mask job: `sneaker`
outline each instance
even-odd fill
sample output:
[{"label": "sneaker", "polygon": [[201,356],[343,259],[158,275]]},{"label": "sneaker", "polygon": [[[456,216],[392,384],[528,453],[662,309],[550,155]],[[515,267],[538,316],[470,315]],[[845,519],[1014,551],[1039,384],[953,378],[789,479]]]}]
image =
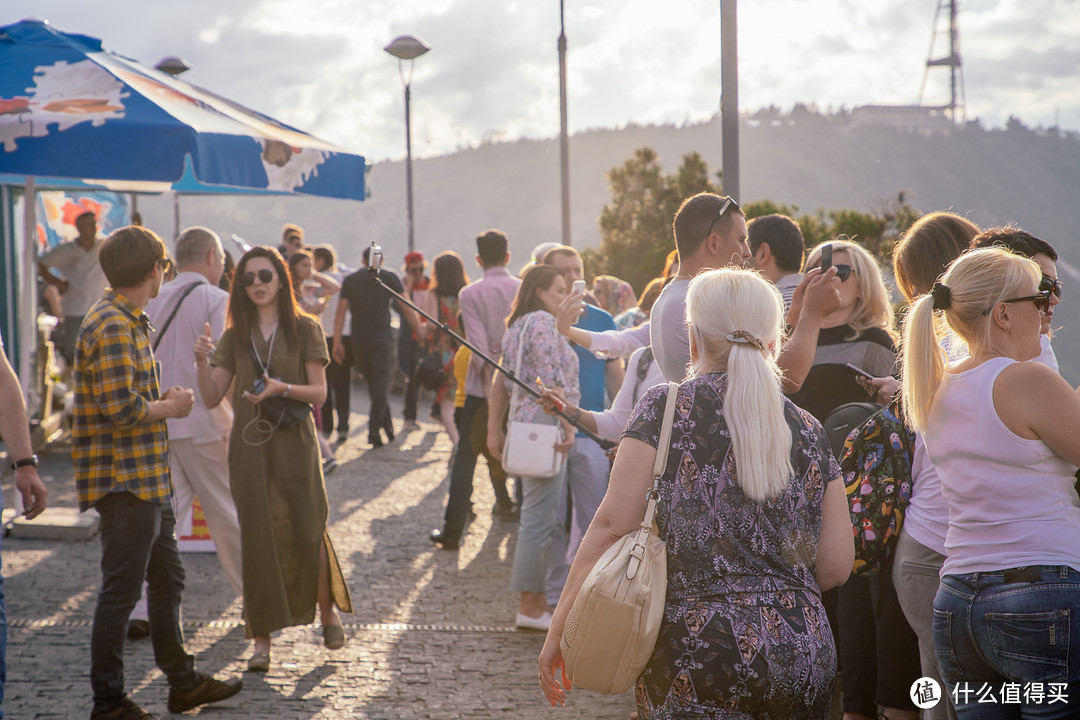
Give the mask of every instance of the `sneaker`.
[{"label": "sneaker", "polygon": [[337,469],[338,465],[337,461],[334,457],[330,457],[324,461],[322,466],[323,470],[324,476],[330,474]]},{"label": "sneaker", "polygon": [[190,690],[182,691],[174,687],[170,689],[167,706],[170,713],[182,713],[204,704],[225,700],[239,693],[243,686],[241,680],[233,679],[226,681],[221,681],[202,673],[197,673],[197,682]]},{"label": "sneaker", "polygon": [[540,617],[530,617],[519,612],[516,616],[516,620],[515,624],[517,628],[524,629],[542,631],[546,632],[549,629],[552,617],[551,612],[544,612]]},{"label": "sneaker", "polygon": [[517,521],[520,517],[520,508],[513,502],[506,503],[496,502],[492,511],[493,516],[499,519]]},{"label": "sneaker", "polygon": [[152,715],[148,713],[131,700],[129,697],[125,696],[116,707],[107,711],[92,710],[91,716],[91,720],[142,720],[153,719]]},{"label": "sneaker", "polygon": [[414,431],[420,429],[419,423],[415,420],[406,420],[403,426],[403,430],[408,431]]}]

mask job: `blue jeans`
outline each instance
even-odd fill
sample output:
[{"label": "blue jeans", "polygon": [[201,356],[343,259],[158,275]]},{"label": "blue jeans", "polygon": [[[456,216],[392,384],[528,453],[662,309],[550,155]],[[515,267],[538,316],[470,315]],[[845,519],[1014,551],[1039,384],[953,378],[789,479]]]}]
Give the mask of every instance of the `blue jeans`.
[{"label": "blue jeans", "polygon": [[549,552],[559,535],[565,532],[558,510],[561,498],[565,492],[566,464],[558,473],[548,478],[518,478],[519,485],[523,490],[523,494],[517,539],[512,566],[510,588],[512,592],[544,593],[550,564]]},{"label": "blue jeans", "polygon": [[114,708],[124,697],[123,655],[128,619],[140,596],[144,578],[148,583],[148,619],[156,664],[168,679],[170,686],[186,689],[195,683],[194,658],[184,650],[180,622],[180,604],[185,575],[175,536],[175,520],[171,504],[146,502],[127,492],[108,493],[94,505],[100,515],[102,555],[101,560],[102,579],[91,634],[91,682],[96,710],[104,712]]},{"label": "blue jeans", "polygon": [[[934,603],[933,631],[937,658],[948,692],[957,694],[956,712],[959,718],[1080,718],[1080,573],[1066,566],[1033,566],[1026,568],[943,576]],[[1023,703],[1023,687],[1029,683],[1041,683],[1048,692],[1051,684],[1059,684],[1068,698],[1066,703]],[[1001,703],[1005,683],[1021,683],[1021,703]],[[984,684],[991,688],[997,703],[978,702],[980,690]]]}]

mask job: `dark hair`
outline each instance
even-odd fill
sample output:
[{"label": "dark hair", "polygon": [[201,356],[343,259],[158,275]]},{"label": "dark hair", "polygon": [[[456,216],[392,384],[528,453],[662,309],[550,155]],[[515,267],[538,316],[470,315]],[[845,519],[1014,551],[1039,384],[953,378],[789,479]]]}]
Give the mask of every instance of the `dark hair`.
[{"label": "dark hair", "polygon": [[286,343],[294,348],[298,340],[298,319],[302,313],[296,302],[292,287],[291,276],[280,253],[274,248],[267,246],[256,246],[243,255],[237,265],[230,293],[227,327],[233,327],[236,335],[235,341],[239,349],[241,343],[247,343],[251,337],[252,329],[257,322],[257,313],[255,305],[250,299],[243,284],[243,278],[248,262],[255,258],[266,258],[272,263],[281,285],[277,298],[278,322],[284,331]]},{"label": "dark hair", "polygon": [[310,249],[314,260],[318,260],[325,264],[325,268],[333,270],[337,263],[337,256],[333,247],[328,244],[322,244]]},{"label": "dark hair", "polygon": [[537,292],[551,287],[557,277],[561,277],[561,273],[554,267],[550,265],[534,265],[527,270],[523,276],[506,322],[508,327],[521,316],[534,311],[544,309],[542,301],[537,297]]},{"label": "dark hair", "polygon": [[971,248],[976,249],[996,246],[1031,259],[1037,254],[1043,254],[1048,256],[1052,262],[1057,262],[1058,255],[1055,249],[1048,243],[1020,229],[1006,226],[987,229],[971,240]]},{"label": "dark hair", "polygon": [[299,295],[301,281],[295,271],[297,265],[304,259],[313,260],[313,255],[306,249],[302,248],[292,253],[291,253],[288,259],[288,267],[293,290]]},{"label": "dark hair", "polygon": [[129,225],[114,231],[103,243],[99,252],[99,263],[111,287],[116,288],[133,288],[138,286],[153,272],[155,264],[160,260],[167,257],[166,247],[162,239],[152,231],[141,226]]},{"label": "dark hair", "polygon": [[434,260],[433,265],[434,270],[433,277],[429,290],[439,296],[448,297],[456,297],[462,288],[466,286],[469,282],[461,257],[453,251],[445,251],[437,256]]},{"label": "dark hair", "polygon": [[508,251],[508,238],[504,232],[494,229],[489,229],[476,238],[478,256],[485,267],[494,267],[503,265]]},{"label": "dark hair", "polygon": [[218,285],[221,289],[228,291],[230,290],[235,272],[236,263],[231,254],[226,249],[224,252],[224,269]]},{"label": "dark hair", "polygon": [[647,284],[640,297],[638,304],[638,308],[644,313],[649,314],[653,306],[663,290],[668,281],[664,278],[660,277],[652,280]]},{"label": "dark hair", "polygon": [[947,212],[935,212],[925,215],[913,224],[901,237],[893,249],[893,269],[900,291],[909,301],[921,294],[928,292],[953,261],[969,248],[970,241],[979,234],[979,228],[963,217]]},{"label": "dark hair", "polygon": [[779,268],[788,272],[798,272],[802,266],[805,252],[805,243],[800,227],[789,217],[779,214],[770,214],[752,219],[748,224],[748,242],[751,253],[755,254],[762,244],[767,244]]},{"label": "dark hair", "polygon": [[729,199],[712,193],[700,193],[685,200],[679,208],[673,222],[673,231],[680,258],[688,257],[696,252],[709,235],[711,228],[721,235],[726,235],[735,216],[744,214],[734,201],[720,217],[719,211]]}]

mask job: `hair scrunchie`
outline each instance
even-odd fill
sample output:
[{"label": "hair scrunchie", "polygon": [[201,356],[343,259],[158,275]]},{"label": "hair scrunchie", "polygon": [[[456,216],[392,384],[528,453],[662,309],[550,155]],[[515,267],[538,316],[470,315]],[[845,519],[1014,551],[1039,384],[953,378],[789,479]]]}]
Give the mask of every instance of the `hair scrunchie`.
[{"label": "hair scrunchie", "polygon": [[939,282],[935,282],[931,292],[934,310],[949,310],[951,306],[951,291],[949,287]]},{"label": "hair scrunchie", "polygon": [[763,352],[765,351],[765,346],[762,340],[756,337],[747,331],[743,330],[736,330],[726,336],[726,339],[731,343],[737,343],[748,344]]}]

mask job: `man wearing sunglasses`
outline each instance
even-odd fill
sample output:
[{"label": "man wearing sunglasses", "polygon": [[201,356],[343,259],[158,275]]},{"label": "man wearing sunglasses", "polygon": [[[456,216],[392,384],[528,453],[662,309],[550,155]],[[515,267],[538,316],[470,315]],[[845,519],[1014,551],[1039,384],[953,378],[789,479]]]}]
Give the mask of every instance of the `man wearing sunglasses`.
[{"label": "man wearing sunglasses", "polygon": [[1020,229],[1011,227],[999,227],[985,230],[972,239],[971,248],[998,247],[1031,259],[1039,265],[1042,272],[1042,279],[1038,288],[1039,292],[1050,291],[1049,306],[1043,318],[1041,328],[1041,355],[1035,359],[1059,372],[1059,365],[1051,343],[1051,329],[1054,307],[1060,302],[1063,286],[1059,278],[1055,264],[1058,258],[1058,253],[1049,243]]}]

